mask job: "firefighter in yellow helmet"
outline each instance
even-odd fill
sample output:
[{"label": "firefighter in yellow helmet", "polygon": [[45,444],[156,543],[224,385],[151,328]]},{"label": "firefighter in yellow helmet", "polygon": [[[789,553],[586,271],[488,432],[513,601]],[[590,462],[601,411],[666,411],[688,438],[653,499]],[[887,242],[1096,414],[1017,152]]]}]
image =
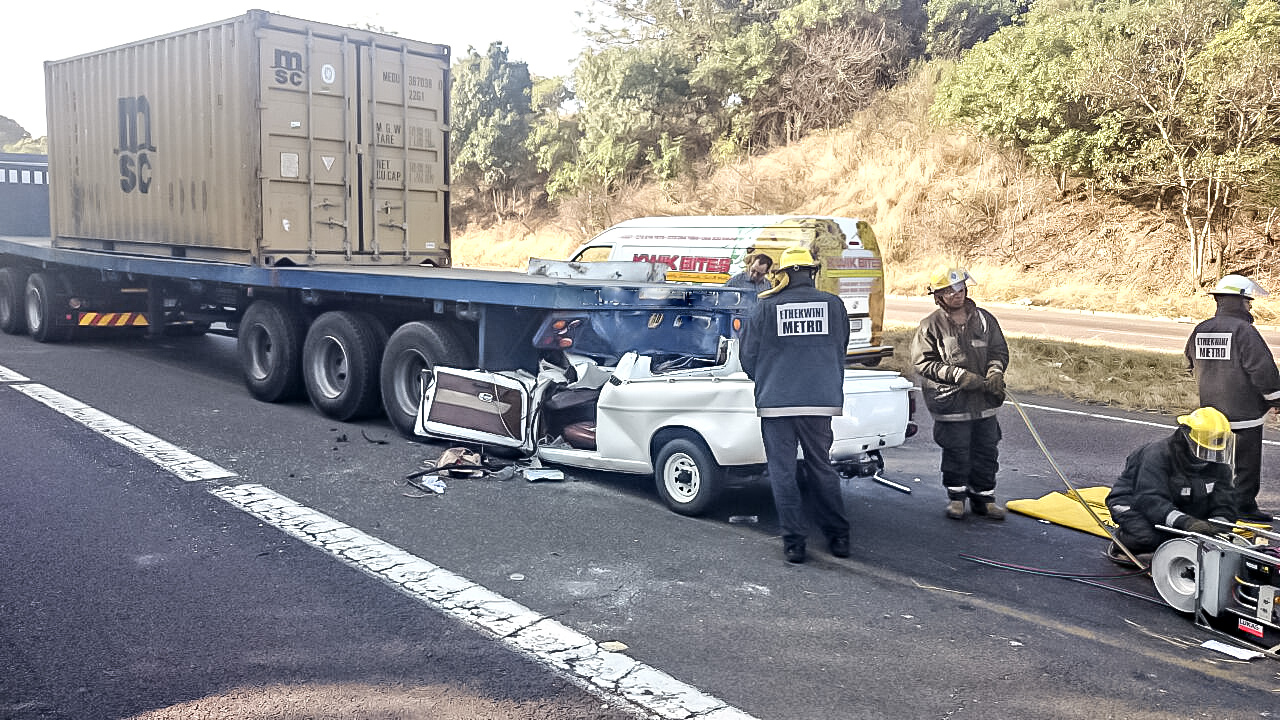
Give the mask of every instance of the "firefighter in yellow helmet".
[{"label": "firefighter in yellow helmet", "polygon": [[911,345],[913,365],[921,380],[922,393],[933,420],[933,438],[942,450],[941,471],[943,484],[948,494],[947,518],[964,519],[966,499],[974,514],[998,521],[1005,518],[1005,509],[994,500],[1001,430],[996,415],[1005,398],[1004,374],[1009,361],[1008,347],[998,322],[991,313],[978,307],[966,294],[973,279],[964,267],[941,267],[931,275],[928,290],[939,308],[922,320]]},{"label": "firefighter in yellow helmet", "polygon": [[[1172,535],[1155,528],[1160,525],[1205,534],[1214,534],[1222,531],[1206,520],[1212,518],[1230,522],[1236,519],[1232,478],[1232,465],[1236,440],[1226,416],[1212,407],[1203,407],[1177,418],[1178,427],[1170,436],[1149,443],[1131,452],[1106,501],[1111,516],[1118,526],[1116,538],[1136,555],[1150,553]],[[1116,562],[1127,565],[1126,558],[1113,543],[1106,553]]]},{"label": "firefighter in yellow helmet", "polygon": [[[742,334],[740,359],[744,370],[755,383],[755,402],[759,416],[769,479],[779,518],[785,560],[802,564],[806,557],[806,538],[811,518],[826,537],[831,554],[841,558],[850,556],[850,524],[847,518],[840,480],[828,457],[833,438],[831,417],[843,414],[845,356],[849,333],[846,307],[838,296],[815,288],[814,276],[820,266],[805,247],[785,248],[775,265],[773,289],[760,293]],[[797,460],[797,448],[803,451],[803,460]]]}]

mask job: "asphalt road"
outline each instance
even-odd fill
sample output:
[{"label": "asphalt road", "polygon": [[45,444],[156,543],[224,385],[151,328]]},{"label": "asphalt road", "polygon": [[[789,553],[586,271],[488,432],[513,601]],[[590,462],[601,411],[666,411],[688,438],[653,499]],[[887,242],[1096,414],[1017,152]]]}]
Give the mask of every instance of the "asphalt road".
[{"label": "asphalt road", "polygon": [[[4,576],[22,579],[3,588],[1,717],[84,717],[78,696],[89,687],[122,717],[143,708],[125,699],[140,686],[150,708],[221,696],[244,683],[280,680],[304,689],[325,684],[337,670],[298,671],[297,658],[338,661],[351,653],[357,681],[390,676],[414,689],[457,667],[459,685],[524,698],[494,678],[514,673],[509,653],[481,654],[482,636],[437,631],[405,597],[211,499],[206,490],[237,483],[259,483],[526,606],[600,642],[619,641],[628,655],[757,718],[1194,718],[1259,717],[1275,710],[1280,667],[1274,659],[1237,663],[1196,646],[1211,635],[1171,608],[1114,590],[976,564],[962,553],[1031,567],[1113,576],[1119,571],[1102,557],[1103,539],[1015,515],[1004,523],[947,520],[927,416],[919,436],[886,454],[885,476],[914,490],[907,495],[863,479],[848,482],[845,495],[855,528],[854,557],[838,561],[817,544],[803,567],[784,563],[768,490],[759,484],[740,489],[704,519],[678,517],[659,505],[650,479],[571,472],[564,483],[455,479],[443,495],[413,498],[401,479],[446,446],[403,441],[383,422],[334,424],[302,404],[268,405],[251,401],[237,376],[230,341],[217,337],[38,344],[25,337],[0,336],[0,364],[235,472],[233,479],[182,484],[1,384],[5,513],[32,526],[4,536]],[[1164,434],[1170,419],[1080,407],[1054,399],[1021,398],[1057,462],[1078,486],[1109,485],[1131,447]],[[1005,407],[1000,499],[1038,496],[1062,487],[1016,412]],[[134,614],[151,608],[164,633],[119,628],[96,598],[126,594]],[[151,554],[194,566],[172,583],[148,576],[136,560]],[[1273,445],[1266,450],[1262,506],[1280,510]],[[104,679],[125,647],[135,657],[128,683],[116,686]],[[1150,598],[1153,587],[1143,578],[1107,577],[1103,583]],[[228,633],[226,619],[240,610],[275,621]],[[563,679],[549,671],[515,685],[544,683],[548,694],[564,691]],[[54,587],[62,613],[44,613],[32,600]],[[399,653],[360,653],[364,637],[374,649],[403,635]],[[173,553],[171,536],[218,552]],[[258,673],[216,672],[231,656]],[[78,651],[90,631],[104,648]],[[22,704],[38,688],[38,711]],[[13,628],[37,628],[39,642]]]},{"label": "asphalt road", "polygon": [[210,495],[201,483],[184,483],[132,452],[6,387],[0,390],[0,459],[0,511],[5,519],[0,544],[4,580],[0,595],[0,718],[123,718],[151,712],[150,717],[396,717],[429,701],[447,717],[624,718],[632,714],[603,708],[600,698],[423,605],[261,523]]},{"label": "asphalt road", "polygon": [[[1064,310],[999,303],[986,303],[979,300],[979,304],[994,312],[1005,333],[1181,353],[1189,335],[1201,318],[1190,320],[1160,319],[1129,315]],[[929,297],[892,296],[886,299],[885,321],[915,325],[936,307]],[[1272,327],[1258,327],[1274,355],[1280,355],[1280,330]]]}]

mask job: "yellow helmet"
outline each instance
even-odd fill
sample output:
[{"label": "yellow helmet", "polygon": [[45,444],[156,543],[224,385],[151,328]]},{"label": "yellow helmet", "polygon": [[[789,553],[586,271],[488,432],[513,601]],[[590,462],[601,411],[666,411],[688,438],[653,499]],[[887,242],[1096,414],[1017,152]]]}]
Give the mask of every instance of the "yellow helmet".
[{"label": "yellow helmet", "polygon": [[942,266],[935,270],[930,277],[927,293],[932,294],[949,287],[957,291],[975,282],[967,270],[961,267],[950,267]]},{"label": "yellow helmet", "polygon": [[1219,410],[1211,407],[1202,407],[1186,415],[1180,416],[1176,419],[1180,425],[1186,428],[1185,432],[1192,455],[1199,459],[1211,462],[1234,464],[1235,437],[1228,420]]},{"label": "yellow helmet", "polygon": [[1208,292],[1214,295],[1232,295],[1241,296],[1251,300],[1261,296],[1266,296],[1270,294],[1257,283],[1241,275],[1235,274],[1229,274],[1220,279],[1213,289]]},{"label": "yellow helmet", "polygon": [[797,268],[815,268],[819,265],[814,259],[808,248],[797,246],[792,246],[783,250],[777,264],[777,269],[782,270]]}]

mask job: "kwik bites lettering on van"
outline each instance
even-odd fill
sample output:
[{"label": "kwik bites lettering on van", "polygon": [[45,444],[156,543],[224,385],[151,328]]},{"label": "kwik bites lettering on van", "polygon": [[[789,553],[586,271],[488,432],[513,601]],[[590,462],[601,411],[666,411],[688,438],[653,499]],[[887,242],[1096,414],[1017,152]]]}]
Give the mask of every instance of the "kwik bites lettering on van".
[{"label": "kwik bites lettering on van", "polygon": [[818,288],[841,297],[849,317],[850,333],[849,355],[852,360],[873,364],[893,351],[880,345],[884,304],[883,268],[874,232],[866,221],[849,218],[806,216],[691,216],[683,217],[647,217],[624,221],[602,232],[579,249],[571,260],[584,261],[608,260],[653,263],[670,267],[664,278],[669,282],[707,283],[722,284],[745,268],[745,257],[762,252],[777,261],[787,247],[806,246],[821,266],[815,282]]},{"label": "kwik bites lettering on van", "polygon": [[620,233],[617,240],[629,257],[617,257],[613,259],[666,264],[672,269],[665,275],[667,280],[673,282],[725,283],[736,272],[741,271],[742,259],[746,253],[742,248],[741,238],[714,232],[701,234],[682,231],[673,233],[651,232]]}]

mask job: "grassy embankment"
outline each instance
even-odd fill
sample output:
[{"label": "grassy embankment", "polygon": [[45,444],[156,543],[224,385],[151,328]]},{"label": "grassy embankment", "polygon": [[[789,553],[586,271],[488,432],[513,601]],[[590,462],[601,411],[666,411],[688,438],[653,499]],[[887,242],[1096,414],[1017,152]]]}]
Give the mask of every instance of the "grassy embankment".
[{"label": "grassy embankment", "polygon": [[[1010,348],[1010,367],[1005,379],[1011,392],[1056,396],[1123,409],[1174,414],[1185,413],[1199,405],[1195,382],[1185,370],[1185,361],[1180,354],[1144,351],[1020,337],[1007,337]],[[910,374],[909,352],[914,328],[895,323],[886,329],[885,342],[895,347],[894,357],[884,362],[884,367]]]},{"label": "grassy embankment", "polygon": [[[460,266],[524,269],[529,257],[565,258],[581,242],[615,221],[645,215],[795,213],[860,217],[870,220],[880,240],[889,293],[921,294],[931,269],[941,264],[968,266],[979,283],[974,296],[979,302],[1014,301],[1043,306],[1198,319],[1212,314],[1213,302],[1183,271],[1184,232],[1172,216],[1120,202],[1080,186],[1064,195],[1018,157],[985,142],[937,128],[926,119],[934,81],[926,73],[884,95],[852,124],[761,155],[719,164],[681,182],[629,188],[603,212],[572,199],[561,203],[555,212],[483,227],[476,223],[456,228],[455,261]],[[1181,356],[1061,342],[1011,338],[1013,357],[1008,380],[1012,391],[1055,395],[1132,410],[1184,412],[1196,406],[1194,384],[1184,371]],[[1235,268],[1280,291],[1279,263],[1260,263],[1254,269]],[[889,340],[901,353],[888,366],[905,368],[909,328],[890,328]],[[1259,323],[1280,324],[1280,303],[1271,298],[1254,304]],[[1242,228],[1233,242],[1246,242],[1258,228]]]}]

